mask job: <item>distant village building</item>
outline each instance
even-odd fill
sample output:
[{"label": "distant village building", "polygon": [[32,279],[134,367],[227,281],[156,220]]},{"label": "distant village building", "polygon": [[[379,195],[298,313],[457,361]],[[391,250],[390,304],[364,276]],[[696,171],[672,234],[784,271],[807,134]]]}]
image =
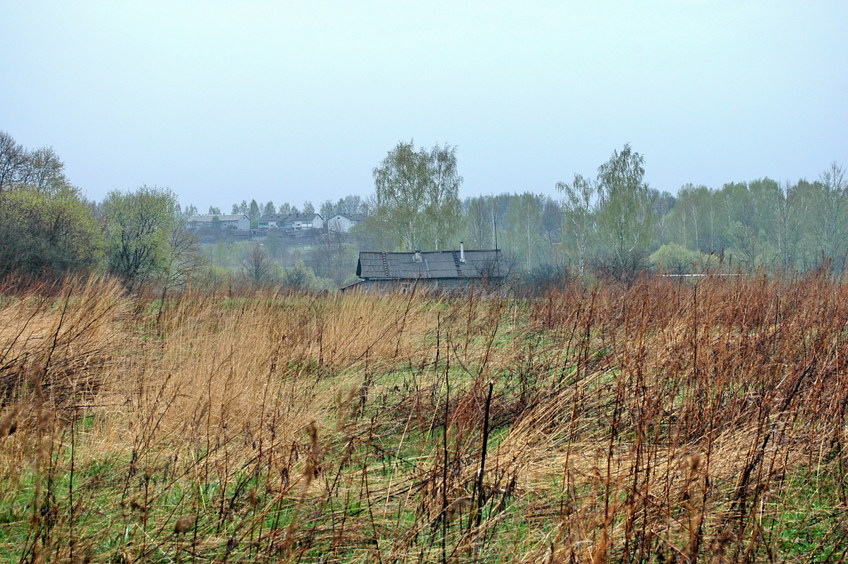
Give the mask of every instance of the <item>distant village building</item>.
[{"label": "distant village building", "polygon": [[323,219],[321,215],[316,213],[310,214],[292,215],[287,217],[284,222],[283,228],[285,229],[289,228],[295,231],[310,229],[322,229],[324,225]]},{"label": "distant village building", "polygon": [[274,215],[262,216],[258,221],[258,229],[266,230],[271,229],[282,229],[288,231],[302,231],[310,229],[321,229],[325,226],[321,214],[313,214],[287,215]]},{"label": "distant village building", "polygon": [[342,288],[343,292],[358,289],[368,291],[386,291],[418,289],[428,291],[447,291],[463,289],[471,286],[489,284],[495,286],[501,283],[506,276],[507,270],[502,262],[500,250],[464,250],[461,246],[460,250],[425,252],[360,252],[356,271],[357,281]]},{"label": "distant village building", "polygon": [[327,229],[329,232],[342,233],[348,233],[353,226],[365,220],[365,216],[361,214],[336,214],[327,220]]},{"label": "distant village building", "polygon": [[287,216],[280,216],[275,214],[273,215],[265,215],[259,218],[257,225],[257,228],[262,230],[282,228],[282,220]]},{"label": "distant village building", "polygon": [[234,230],[243,230],[245,231],[250,229],[250,220],[246,215],[242,214],[222,215],[200,215],[190,216],[186,221],[186,228],[193,230],[199,230],[215,228]]}]

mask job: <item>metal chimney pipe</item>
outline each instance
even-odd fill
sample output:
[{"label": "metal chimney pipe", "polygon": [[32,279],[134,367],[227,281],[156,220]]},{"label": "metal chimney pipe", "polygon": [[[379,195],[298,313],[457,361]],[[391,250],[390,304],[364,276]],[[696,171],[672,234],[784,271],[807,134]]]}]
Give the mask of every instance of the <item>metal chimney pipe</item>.
[{"label": "metal chimney pipe", "polygon": [[464,243],[460,241],[460,263],[464,263],[466,262],[464,252]]}]

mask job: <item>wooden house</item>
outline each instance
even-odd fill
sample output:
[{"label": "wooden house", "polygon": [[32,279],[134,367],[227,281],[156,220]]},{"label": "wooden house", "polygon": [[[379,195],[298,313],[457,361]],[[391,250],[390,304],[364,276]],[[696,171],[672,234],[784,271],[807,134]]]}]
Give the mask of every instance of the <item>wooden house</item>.
[{"label": "wooden house", "polygon": [[502,283],[508,272],[502,260],[500,250],[464,250],[461,246],[459,250],[424,252],[360,252],[356,272],[358,280],[342,288],[343,291],[357,290],[376,291],[418,290],[443,292],[463,289],[473,285],[486,286],[496,286]]}]

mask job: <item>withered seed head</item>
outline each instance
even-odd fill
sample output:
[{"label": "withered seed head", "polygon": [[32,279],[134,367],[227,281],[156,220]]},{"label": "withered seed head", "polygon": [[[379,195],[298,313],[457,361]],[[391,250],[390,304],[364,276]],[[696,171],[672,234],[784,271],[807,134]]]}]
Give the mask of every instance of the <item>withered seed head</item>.
[{"label": "withered seed head", "polygon": [[183,515],[178,518],[175,524],[174,529],[174,533],[179,534],[183,534],[191,530],[195,526],[196,522],[196,516],[192,515]]},{"label": "withered seed head", "polygon": [[691,471],[694,472],[698,471],[702,461],[702,458],[700,454],[695,454],[690,456],[688,460],[689,466]]}]

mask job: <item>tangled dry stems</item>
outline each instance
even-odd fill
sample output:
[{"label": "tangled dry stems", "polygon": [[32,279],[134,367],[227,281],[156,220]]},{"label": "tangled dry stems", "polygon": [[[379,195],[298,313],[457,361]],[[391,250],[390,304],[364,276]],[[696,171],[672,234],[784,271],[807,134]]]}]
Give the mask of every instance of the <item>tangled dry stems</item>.
[{"label": "tangled dry stems", "polygon": [[846,334],[848,286],[813,274],[799,280],[707,279],[691,285],[663,279],[644,280],[632,287],[572,285],[541,300],[515,300],[476,296],[439,299],[406,294],[387,296],[219,295],[189,291],[163,305],[125,296],[111,280],[70,281],[59,291],[9,294],[0,305],[0,481],[0,554],[17,559],[167,560],[200,557],[219,560],[551,561],[739,561],[843,558],[846,541]]}]

